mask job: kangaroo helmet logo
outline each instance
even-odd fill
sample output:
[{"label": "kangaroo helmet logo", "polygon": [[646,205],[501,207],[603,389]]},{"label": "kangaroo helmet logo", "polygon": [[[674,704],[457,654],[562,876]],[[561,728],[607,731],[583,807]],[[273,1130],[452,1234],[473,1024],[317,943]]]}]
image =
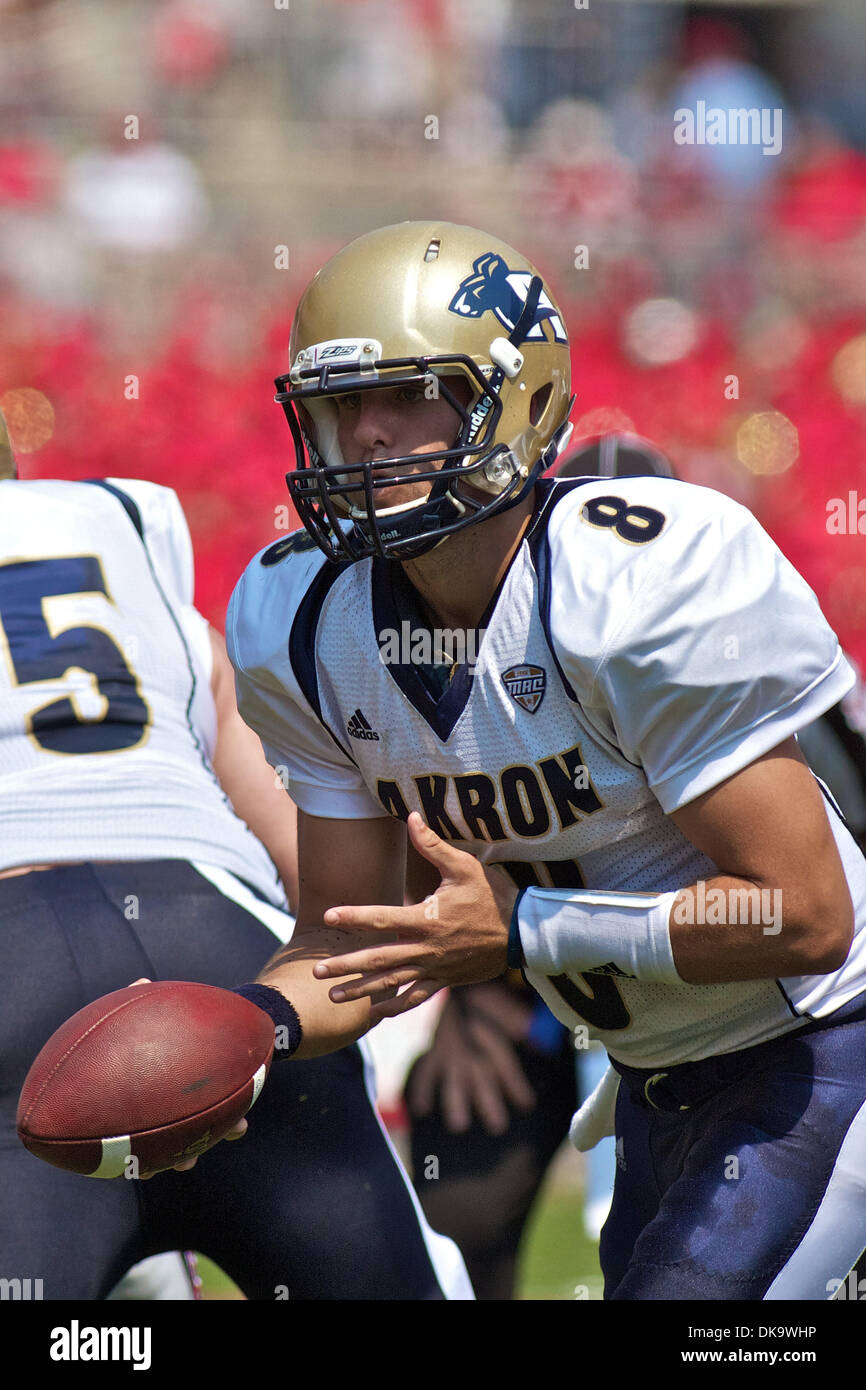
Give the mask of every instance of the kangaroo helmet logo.
[{"label": "kangaroo helmet logo", "polygon": [[[524,305],[532,277],[530,272],[509,270],[507,264],[497,253],[487,252],[473,262],[473,274],[467,276],[460,284],[449,305],[449,311],[464,317],[478,318],[489,309],[509,332],[513,330]],[[562,321],[549,297],[542,290],[532,325],[525,336],[525,342],[548,341],[542,326],[545,320],[550,323],[555,343],[565,344],[568,340]]]}]

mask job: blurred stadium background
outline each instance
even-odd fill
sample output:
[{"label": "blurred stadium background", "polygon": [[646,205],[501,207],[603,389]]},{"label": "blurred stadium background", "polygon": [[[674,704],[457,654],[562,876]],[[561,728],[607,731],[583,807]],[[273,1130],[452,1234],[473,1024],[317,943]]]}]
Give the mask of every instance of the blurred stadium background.
[{"label": "blurred stadium background", "polygon": [[[290,440],[270,382],[287,364],[287,334],[300,288],[338,246],[374,226],[407,218],[441,218],[485,227],[526,251],[554,284],[573,342],[576,437],[633,429],[665,449],[683,478],[722,489],[748,504],[814,588],[849,652],[866,668],[866,542],[828,524],[832,499],[866,500],[866,3],[852,0],[736,4],[577,0],[0,0],[0,399],[25,477],[143,476],[178,490],[197,544],[199,608],[220,628],[232,584],[251,555],[292,521],[283,482]],[[676,145],[673,112],[696,105],[782,110],[782,150],[771,157],[756,146]],[[566,1297],[583,1272],[550,1273],[542,1253],[525,1286],[526,1297]],[[577,1209],[567,1183],[538,1229],[574,1225]]]}]

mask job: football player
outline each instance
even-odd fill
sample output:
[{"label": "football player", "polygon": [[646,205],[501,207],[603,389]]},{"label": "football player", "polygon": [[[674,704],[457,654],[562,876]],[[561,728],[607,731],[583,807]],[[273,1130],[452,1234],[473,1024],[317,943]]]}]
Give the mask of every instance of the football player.
[{"label": "football player", "polygon": [[[603,1048],[571,1048],[571,1034],[551,1017],[543,1001],[511,972],[501,980],[454,988],[442,1012],[430,1050],[413,1065],[406,1087],[415,1187],[431,1225],[458,1241],[478,1299],[511,1298],[520,1237],[549,1163],[567,1133],[575,1103],[575,1061],[582,1098],[588,1096],[606,1071]],[[866,744],[854,725],[856,689],[797,736],[812,770],[826,782],[856,837],[862,839],[866,801]],[[645,475],[676,477],[669,458],[635,434],[610,434],[574,445],[556,468],[556,477],[628,478]],[[616,1168],[613,1138],[606,1138],[586,1153],[585,1229],[597,1239],[609,1209]],[[431,1153],[439,1157],[439,1178],[431,1182],[425,1157]]]},{"label": "football player", "polygon": [[[201,1174],[160,1173],[145,1183],[93,1181],[36,1161],[15,1138],[15,1107],[25,1073],[42,1045],[63,1020],[90,1001],[139,977],[184,978],[224,986],[258,970],[293,929],[282,884],[296,897],[295,807],[262,756],[260,742],[237,716],[232,675],[222,641],[193,607],[193,557],[186,523],[174,491],[147,482],[113,479],[90,482],[7,479],[0,482],[0,776],[3,792],[0,804],[0,946],[6,990],[2,1015],[1,1275],[42,1279],[45,1299],[102,1299],[132,1263],[155,1252],[186,1246],[209,1254],[253,1300],[472,1297],[461,1261],[452,1243],[428,1230],[373,1107],[371,1069],[358,1047],[282,1070],[257,1105],[245,1145],[220,1145]],[[336,1203],[346,1218],[338,1228],[329,1211]]]},{"label": "football player", "polygon": [[[488,980],[517,965],[563,1023],[603,1042],[620,1078],[616,1111],[618,1180],[600,1251],[609,1299],[824,1299],[854,1264],[866,1240],[866,861],[797,750],[796,732],[847,694],[853,677],[812,593],[745,509],[714,491],[665,478],[539,480],[567,439],[571,348],[552,292],[527,260],[492,235],[444,223],[407,223],[361,236],[320,269],[302,298],[293,325],[288,372],[277,381],[296,447],[289,487],[307,534],[275,543],[250,563],[230,603],[228,637],[243,717],[256,729],[299,805],[300,898],[297,937],[252,987],[302,1055],[336,1046],[448,986]],[[426,902],[402,907],[406,834],[431,869]]]},{"label": "football player", "polygon": [[[566,1137],[579,1095],[589,1095],[606,1070],[602,1048],[574,1048],[572,1034],[552,1016],[541,998],[513,970],[500,980],[454,987],[440,1016],[430,1049],[413,1065],[405,1087],[415,1189],[432,1226],[458,1241],[478,1299],[499,1300],[513,1297],[519,1246],[525,1226],[549,1165]],[[573,446],[556,466],[556,477],[629,477],[639,475],[674,476],[669,459],[638,436],[609,435]],[[588,1234],[597,1239],[609,1210],[615,1172],[614,1140],[607,1138],[587,1153],[583,1221]],[[429,1180],[425,1158],[429,1153],[439,1156],[438,1179]],[[416,861],[410,857],[406,865],[409,878]]]}]

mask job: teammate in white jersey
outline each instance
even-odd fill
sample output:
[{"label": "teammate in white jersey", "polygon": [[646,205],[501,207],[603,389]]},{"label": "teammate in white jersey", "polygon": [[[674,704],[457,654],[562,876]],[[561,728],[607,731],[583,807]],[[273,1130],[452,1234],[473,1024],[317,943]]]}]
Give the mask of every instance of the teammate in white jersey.
[{"label": "teammate in white jersey", "polygon": [[[601,1249],[608,1298],[827,1298],[866,1245],[866,861],[799,754],[795,734],[848,691],[853,677],[812,593],[745,509],[714,492],[667,479],[537,481],[567,437],[570,353],[561,314],[539,275],[517,251],[485,233],[441,223],[408,223],[362,236],[322,268],[303,296],[293,325],[289,372],[277,382],[297,449],[288,487],[308,533],[278,542],[251,562],[230,603],[228,638],[243,716],[260,734],[271,762],[285,768],[299,814],[301,894],[296,942],[262,975],[276,1016],[291,1008],[303,1051],[324,1050],[450,985],[489,979],[516,963],[563,1022],[602,1039],[621,1078],[616,1121],[620,1173]],[[430,866],[430,896],[416,907],[401,907],[406,826],[412,845]],[[738,1158],[739,1182],[725,1182],[728,1156]]]},{"label": "teammate in white jersey", "polygon": [[[26,1071],[42,1045],[65,1018],[92,1000],[139,977],[192,979],[225,987],[260,968],[293,929],[282,884],[297,895],[294,807],[261,754],[259,741],[237,716],[231,671],[222,643],[193,607],[193,550],[178,499],[171,490],[141,481],[58,482],[6,479],[0,482],[0,955],[6,990],[0,1030],[0,1222],[3,1278],[39,1278],[46,1299],[104,1298],[128,1265],[155,1252],[185,1247],[207,1252],[251,1298],[266,1300],[472,1297],[456,1247],[427,1229],[373,1107],[371,1069],[357,1047],[280,1072],[252,1114],[245,1145],[220,1145],[198,1174],[160,1173],[145,1183],[93,1181],[36,1161],[15,1138],[15,1106]],[[338,1230],[326,1215],[327,1198],[351,1206],[353,1219]]]}]

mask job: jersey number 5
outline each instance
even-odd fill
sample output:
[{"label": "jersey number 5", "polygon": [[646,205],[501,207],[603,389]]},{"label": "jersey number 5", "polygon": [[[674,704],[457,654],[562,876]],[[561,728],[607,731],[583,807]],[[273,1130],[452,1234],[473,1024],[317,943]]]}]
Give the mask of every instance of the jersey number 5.
[{"label": "jersey number 5", "polygon": [[149,709],[139,693],[138,680],[111,634],[95,625],[64,626],[61,616],[46,611],[46,601],[64,596],[101,596],[112,605],[98,557],[87,555],[16,561],[0,566],[0,647],[4,633],[14,683],[20,686],[42,682],[68,682],[69,695],[48,700],[28,716],[28,732],[40,748],[57,754],[86,754],[128,750],[141,742],[149,725]]}]

